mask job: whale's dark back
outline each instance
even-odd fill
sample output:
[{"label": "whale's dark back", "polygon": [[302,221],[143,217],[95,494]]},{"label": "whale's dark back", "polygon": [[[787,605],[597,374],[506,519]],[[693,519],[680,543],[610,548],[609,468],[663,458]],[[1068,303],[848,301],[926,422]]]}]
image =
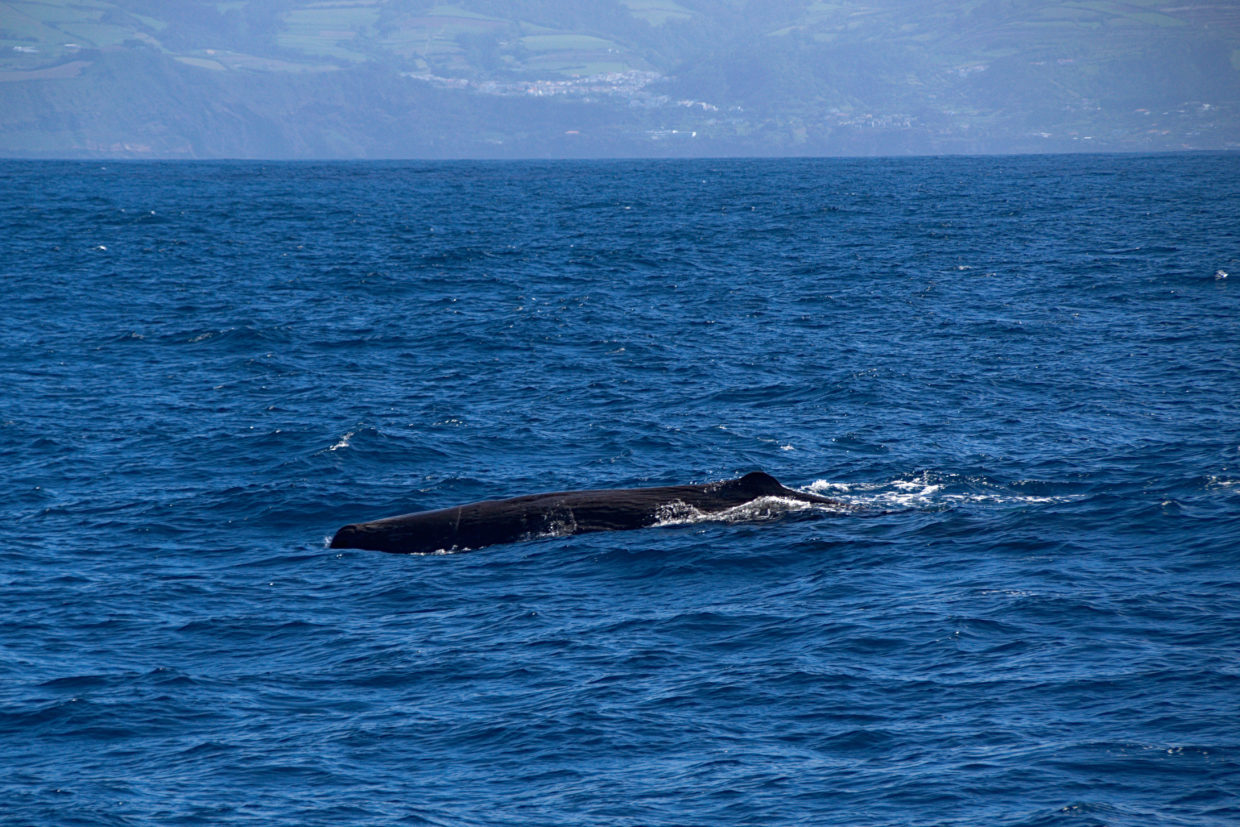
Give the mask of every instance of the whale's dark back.
[{"label": "whale's dark back", "polygon": [[762,471],[755,471],[747,474],[737,480],[733,481],[740,489],[755,496],[778,496],[786,494],[797,496],[802,496],[801,494],[785,487],[774,477]]},{"label": "whale's dark back", "polygon": [[440,550],[466,550],[542,536],[648,527],[669,516],[669,510],[680,508],[706,514],[719,512],[764,497],[778,497],[839,506],[840,502],[784,488],[773,476],[759,471],[734,480],[706,484],[627,489],[556,492],[477,502],[448,508],[403,515],[342,527],[333,538],[331,548],[354,548],[399,553],[422,553]]}]

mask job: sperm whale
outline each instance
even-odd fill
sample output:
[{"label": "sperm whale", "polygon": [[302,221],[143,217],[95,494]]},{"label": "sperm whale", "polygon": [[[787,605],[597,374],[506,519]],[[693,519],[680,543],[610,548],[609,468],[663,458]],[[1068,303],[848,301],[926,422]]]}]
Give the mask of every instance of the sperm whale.
[{"label": "sperm whale", "polygon": [[537,537],[644,528],[684,515],[716,515],[765,497],[843,509],[850,507],[842,501],[789,489],[765,472],[755,471],[737,479],[701,484],[642,488],[553,492],[478,502],[347,525],[337,530],[330,544],[332,548],[362,549],[395,553],[419,553],[472,550]]}]

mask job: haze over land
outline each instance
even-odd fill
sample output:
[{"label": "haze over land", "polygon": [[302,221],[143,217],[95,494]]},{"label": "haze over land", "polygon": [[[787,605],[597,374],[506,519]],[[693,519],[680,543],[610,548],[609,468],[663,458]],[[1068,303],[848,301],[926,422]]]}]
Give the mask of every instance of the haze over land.
[{"label": "haze over land", "polygon": [[1240,5],[1234,2],[946,0],[874,0],[830,3],[805,0],[460,0],[454,4],[405,0],[282,0],[210,2],[203,0],[18,0],[0,3],[0,155],[12,157],[292,158],[389,158],[903,154],[1240,149]]}]

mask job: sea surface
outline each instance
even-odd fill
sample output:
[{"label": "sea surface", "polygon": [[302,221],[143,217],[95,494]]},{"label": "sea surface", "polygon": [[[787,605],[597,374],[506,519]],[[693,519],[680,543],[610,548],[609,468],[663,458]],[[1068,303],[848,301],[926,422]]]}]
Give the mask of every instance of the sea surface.
[{"label": "sea surface", "polygon": [[[1162,156],[348,164],[0,162],[0,820],[6,825],[1228,825],[1240,824],[1240,154]],[[853,513],[798,512],[734,521],[691,520],[635,531],[538,538],[465,553],[398,555],[327,547],[343,523],[540,491],[714,482],[755,470],[860,507]]]}]

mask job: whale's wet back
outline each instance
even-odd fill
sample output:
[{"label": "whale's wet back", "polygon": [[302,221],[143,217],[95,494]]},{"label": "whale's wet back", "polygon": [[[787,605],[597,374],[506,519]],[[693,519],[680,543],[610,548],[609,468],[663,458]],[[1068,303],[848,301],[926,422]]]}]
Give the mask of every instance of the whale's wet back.
[{"label": "whale's wet back", "polygon": [[714,514],[766,497],[844,508],[843,502],[787,488],[765,472],[752,472],[738,479],[705,484],[626,489],[555,492],[478,502],[436,510],[407,514],[341,527],[330,544],[334,548],[353,548],[399,553],[423,553],[444,550],[469,550],[541,536],[643,528],[653,526],[679,509],[701,514]]}]

